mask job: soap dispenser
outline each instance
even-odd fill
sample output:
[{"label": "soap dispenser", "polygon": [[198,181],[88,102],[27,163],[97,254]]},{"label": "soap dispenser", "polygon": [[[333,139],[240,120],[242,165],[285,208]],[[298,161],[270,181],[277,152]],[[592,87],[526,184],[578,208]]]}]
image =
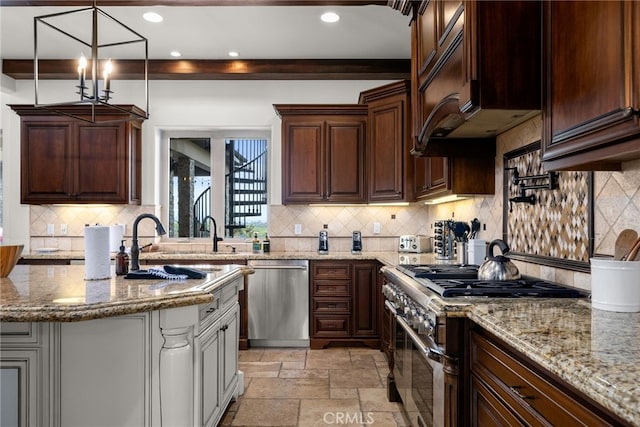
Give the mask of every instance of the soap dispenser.
[{"label": "soap dispenser", "polygon": [[124,275],[128,274],[129,266],[129,256],[125,251],[124,240],[122,240],[121,245],[117,254],[115,258],[116,275]]}]

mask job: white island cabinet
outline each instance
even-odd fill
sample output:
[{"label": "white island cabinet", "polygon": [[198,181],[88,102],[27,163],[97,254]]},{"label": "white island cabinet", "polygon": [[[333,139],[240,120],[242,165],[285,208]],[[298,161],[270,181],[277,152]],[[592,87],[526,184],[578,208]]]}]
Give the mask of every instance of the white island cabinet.
[{"label": "white island cabinet", "polygon": [[[163,288],[164,302],[156,309],[105,316],[88,313],[90,304],[78,309],[80,320],[62,317],[59,321],[44,321],[18,322],[14,319],[25,309],[14,304],[11,321],[6,321],[7,313],[0,306],[0,314],[5,320],[0,323],[0,426],[5,427],[92,427],[154,427],[217,426],[227,406],[239,394],[238,363],[239,314],[238,295],[244,284],[243,273],[236,271],[209,282],[201,281],[203,286],[179,289],[177,284],[155,283]],[[127,280],[128,301],[157,304],[159,299],[153,284]],[[110,287],[111,301],[101,303],[107,310],[113,303],[114,286]],[[122,279],[113,278],[112,283],[118,288]],[[192,304],[188,305],[178,298],[189,298]],[[73,266],[57,267],[73,270]],[[82,284],[88,288],[96,284]]]}]

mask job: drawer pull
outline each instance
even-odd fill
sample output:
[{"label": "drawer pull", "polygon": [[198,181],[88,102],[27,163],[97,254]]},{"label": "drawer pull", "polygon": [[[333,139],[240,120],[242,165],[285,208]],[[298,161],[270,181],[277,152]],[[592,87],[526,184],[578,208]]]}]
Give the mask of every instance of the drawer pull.
[{"label": "drawer pull", "polygon": [[516,386],[518,385],[509,387],[511,391],[515,394],[520,398],[524,400],[531,400],[535,399],[535,396],[527,396],[521,393],[523,392],[519,391],[524,387],[522,386]]},{"label": "drawer pull", "polygon": [[331,308],[335,308],[336,306],[336,304],[328,304],[328,307]]},{"label": "drawer pull", "polygon": [[207,315],[208,314],[213,313],[216,309],[214,308],[210,308],[206,310]]}]

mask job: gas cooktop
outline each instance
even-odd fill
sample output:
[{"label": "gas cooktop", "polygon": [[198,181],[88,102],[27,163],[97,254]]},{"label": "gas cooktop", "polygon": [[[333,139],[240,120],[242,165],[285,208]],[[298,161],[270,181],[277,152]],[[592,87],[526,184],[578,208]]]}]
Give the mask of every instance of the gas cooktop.
[{"label": "gas cooktop", "polygon": [[479,266],[473,265],[450,264],[402,264],[395,268],[407,275],[412,277],[423,286],[444,297],[474,296],[481,297],[501,297],[505,298],[524,297],[557,298],[577,298],[586,297],[587,294],[577,289],[525,275],[521,279],[506,281],[491,281],[481,280],[477,278]]},{"label": "gas cooktop", "polygon": [[587,296],[583,292],[577,289],[531,277],[524,276],[520,279],[507,281],[487,281],[476,279],[445,279],[417,280],[422,284],[437,293],[444,297],[472,296],[513,298],[518,297],[563,298],[578,298]]}]

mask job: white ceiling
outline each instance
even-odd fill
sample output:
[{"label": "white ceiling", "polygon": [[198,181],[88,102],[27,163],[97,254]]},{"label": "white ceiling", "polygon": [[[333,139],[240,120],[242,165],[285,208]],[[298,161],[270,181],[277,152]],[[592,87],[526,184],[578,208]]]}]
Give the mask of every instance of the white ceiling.
[{"label": "white ceiling", "polygon": [[[148,39],[149,59],[170,59],[170,50],[180,50],[183,59],[230,59],[227,53],[231,50],[239,51],[241,59],[410,59],[410,32],[408,17],[386,6],[323,6],[250,6],[134,7],[101,7],[102,10]],[[1,57],[9,59],[31,59],[34,54],[34,16],[79,9],[71,7],[6,7],[0,7]],[[56,41],[55,36],[40,30],[39,24],[39,44],[49,41],[45,57],[65,59],[77,57],[79,53]],[[335,24],[324,23],[319,18],[327,10],[336,11],[342,18]],[[153,10],[165,18],[160,24],[149,23],[142,18],[142,13]],[[74,25],[89,30],[90,23]],[[39,46],[39,55],[44,58],[44,49]]]}]

